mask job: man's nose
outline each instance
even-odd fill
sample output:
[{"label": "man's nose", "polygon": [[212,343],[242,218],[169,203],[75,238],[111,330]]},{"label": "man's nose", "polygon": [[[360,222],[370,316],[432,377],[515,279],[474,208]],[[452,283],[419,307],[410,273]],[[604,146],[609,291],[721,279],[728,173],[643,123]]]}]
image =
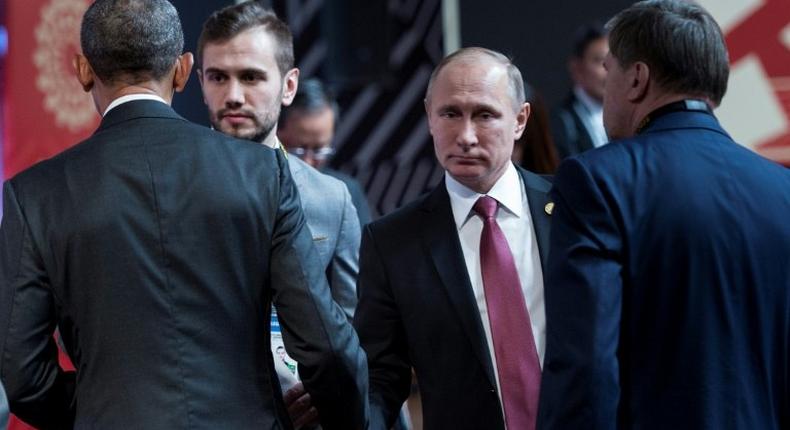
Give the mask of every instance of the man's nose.
[{"label": "man's nose", "polygon": [[309,151],[308,150],[302,158],[303,162],[304,161],[312,167],[317,169],[318,167],[318,162],[314,155],[313,151]]},{"label": "man's nose", "polygon": [[457,139],[459,145],[463,146],[467,146],[476,145],[478,142],[475,126],[471,119],[465,119],[460,126],[461,128],[459,131]]},{"label": "man's nose", "polygon": [[244,104],[244,93],[243,89],[237,80],[231,79],[228,83],[225,101],[226,106],[230,108],[238,108]]}]

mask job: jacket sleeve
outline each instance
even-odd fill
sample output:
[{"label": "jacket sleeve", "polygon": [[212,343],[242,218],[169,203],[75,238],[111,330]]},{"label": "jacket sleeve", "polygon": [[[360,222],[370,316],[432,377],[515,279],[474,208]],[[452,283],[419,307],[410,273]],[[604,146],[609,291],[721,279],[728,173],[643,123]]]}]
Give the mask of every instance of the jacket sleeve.
[{"label": "jacket sleeve", "polygon": [[617,427],[617,413],[620,392],[617,350],[620,333],[620,322],[623,288],[621,254],[621,233],[605,194],[583,164],[572,156],[563,163],[554,179],[552,198],[555,203],[553,214],[549,257],[545,285],[545,301],[547,324],[547,342],[541,389],[540,409],[538,427],[549,429],[609,429]]},{"label": "jacket sleeve", "polygon": [[378,429],[392,428],[401,406],[408,396],[411,384],[411,363],[401,314],[392,292],[385,267],[370,225],[364,228],[360,256],[360,272],[358,286],[359,302],[355,316],[354,323],[365,351],[368,355],[370,375],[371,428]]},{"label": "jacket sleeve", "polygon": [[342,219],[335,250],[328,268],[327,267],[333,299],[341,307],[349,322],[352,322],[357,302],[356,284],[359,268],[360,224],[348,190],[342,182],[338,181],[338,185],[342,188]]},{"label": "jacket sleeve", "polygon": [[298,194],[283,155],[276,150],[279,168],[279,182],[280,198],[274,226],[270,261],[273,301],[277,309],[286,349],[289,355],[299,363],[299,372],[305,387],[318,411],[322,427],[326,430],[340,429],[345,430],[367,428],[369,411],[367,396],[368,375],[366,357],[359,344],[357,336],[342,310],[332,299],[324,271],[318,261],[318,255],[313,246],[311,235],[305,222]]},{"label": "jacket sleeve", "polygon": [[9,182],[4,185],[4,209],[0,237],[0,378],[6,391],[11,412],[24,421],[40,429],[71,428],[74,418],[74,372],[64,372],[58,365],[57,348],[53,335],[56,325],[54,300],[49,280],[39,253],[35,245],[13,186]]}]

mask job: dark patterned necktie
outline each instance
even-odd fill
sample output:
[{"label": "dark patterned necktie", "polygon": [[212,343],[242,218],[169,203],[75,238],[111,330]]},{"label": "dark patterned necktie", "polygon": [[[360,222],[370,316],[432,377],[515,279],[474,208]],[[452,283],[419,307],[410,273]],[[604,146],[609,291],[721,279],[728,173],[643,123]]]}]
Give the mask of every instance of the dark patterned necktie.
[{"label": "dark patterned necktie", "polygon": [[509,430],[534,430],[536,422],[541,373],[539,359],[531,327],[529,316],[515,263],[506,239],[495,218],[499,202],[488,196],[481,196],[472,209],[484,220],[480,243],[480,253],[482,276],[501,390],[501,395],[506,423]]}]

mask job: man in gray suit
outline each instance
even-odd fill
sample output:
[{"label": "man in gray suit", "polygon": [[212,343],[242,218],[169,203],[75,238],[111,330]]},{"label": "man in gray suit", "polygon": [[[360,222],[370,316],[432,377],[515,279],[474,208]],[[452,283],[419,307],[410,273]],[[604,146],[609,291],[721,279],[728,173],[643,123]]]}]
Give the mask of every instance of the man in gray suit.
[{"label": "man in gray suit", "polygon": [[[258,142],[273,148],[283,148],[277,138],[277,122],[282,105],[290,105],[297,90],[299,70],[294,67],[293,45],[290,30],[274,13],[255,2],[247,2],[217,10],[205,22],[198,43],[198,74],[213,127],[223,133]],[[307,223],[320,254],[320,266],[328,276],[333,298],[343,309],[350,321],[356,305],[355,283],[358,270],[358,254],[360,238],[360,225],[348,189],[341,181],[319,172],[295,156],[288,156],[288,163],[299,192]],[[297,426],[315,418],[315,410],[309,407],[309,399],[301,383],[287,382],[290,372],[282,365],[279,370],[287,404]]]},{"label": "man in gray suit", "polygon": [[[366,359],[347,317],[332,298],[283,153],[187,122],[169,106],[175,92],[183,89],[192,68],[192,55],[183,51],[183,34],[177,11],[167,0],[97,0],[87,9],[81,24],[81,52],[73,61],[81,88],[90,92],[102,120],[98,130],[87,140],[16,175],[4,184],[2,226],[0,230],[0,373],[12,414],[40,429],[288,429],[292,427],[282,399],[269,343],[269,314],[272,303],[278,308],[286,350],[300,363],[301,375],[325,429],[367,429]],[[77,372],[61,370],[53,333],[56,327]]]}]

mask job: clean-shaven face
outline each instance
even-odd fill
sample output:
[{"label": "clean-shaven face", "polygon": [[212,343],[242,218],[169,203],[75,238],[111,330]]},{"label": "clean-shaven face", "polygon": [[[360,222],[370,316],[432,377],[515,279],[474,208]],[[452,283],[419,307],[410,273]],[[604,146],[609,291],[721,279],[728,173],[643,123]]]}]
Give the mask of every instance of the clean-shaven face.
[{"label": "clean-shaven face", "polygon": [[529,105],[524,103],[517,110],[509,88],[508,75],[504,65],[484,59],[458,59],[444,66],[435,79],[430,96],[426,103],[430,132],[433,138],[435,151],[439,163],[452,177],[469,188],[480,193],[486,193],[502,175],[510,162],[515,140],[521,136],[529,113]]}]

